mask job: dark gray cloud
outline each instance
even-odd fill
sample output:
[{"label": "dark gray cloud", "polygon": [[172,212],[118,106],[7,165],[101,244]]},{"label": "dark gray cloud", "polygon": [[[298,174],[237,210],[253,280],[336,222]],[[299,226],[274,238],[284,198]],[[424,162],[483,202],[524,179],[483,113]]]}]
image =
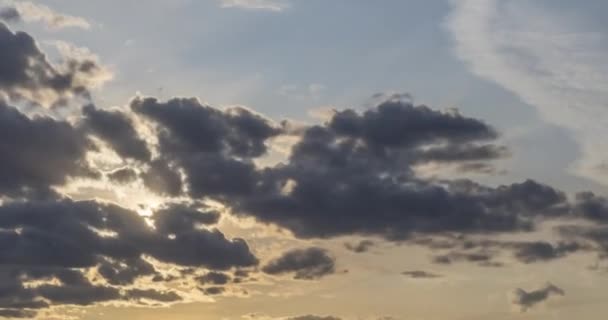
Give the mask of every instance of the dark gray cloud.
[{"label": "dark gray cloud", "polygon": [[139,137],[135,129],[131,120],[123,113],[116,111],[109,111],[97,109],[94,105],[88,105],[83,108],[84,119],[83,124],[86,130],[108,143],[118,155],[124,158],[129,158],[142,161],[150,161],[151,154],[144,140]]},{"label": "dark gray cloud", "polygon": [[[476,152],[480,150],[503,150],[500,146],[489,144],[497,135],[493,129],[481,121],[463,116],[454,111],[442,112],[400,101],[390,100],[362,113],[349,110],[338,112],[324,125],[311,126],[305,129],[299,142],[294,145],[287,162],[261,172],[261,179],[253,195],[239,198],[235,202],[238,212],[255,216],[260,221],[277,224],[293,231],[297,237],[329,237],[352,234],[381,236],[393,240],[407,239],[415,233],[435,234],[444,232],[489,233],[533,230],[534,218],[560,215],[565,212],[559,208],[567,206],[566,196],[558,190],[531,180],[495,188],[480,185],[468,180],[448,181],[431,181],[418,178],[413,172],[412,165],[434,161],[463,163],[494,159],[503,153]],[[289,192],[285,192],[285,185],[291,185]]]},{"label": "dark gray cloud", "polygon": [[311,247],[304,249],[294,249],[286,252],[281,256],[271,261],[262,268],[263,272],[274,275],[279,274],[294,273],[294,279],[301,279],[308,280],[317,279],[335,273],[335,259],[331,256],[327,250],[316,247]]},{"label": "dark gray cloud", "polygon": [[405,271],[401,273],[403,275],[411,278],[420,279],[428,279],[439,278],[443,276],[441,275],[421,270],[414,270],[412,271]]},{"label": "dark gray cloud", "polygon": [[86,163],[86,153],[94,148],[91,142],[81,133],[67,122],[59,121],[46,117],[37,117],[29,118],[14,108],[0,102],[0,154],[5,155],[0,166],[0,194],[13,195],[32,193],[50,193],[50,187],[64,184],[69,177],[94,174]]},{"label": "dark gray cloud", "polygon": [[467,262],[476,263],[480,266],[495,267],[502,266],[502,264],[493,260],[494,257],[492,253],[486,252],[464,252],[454,251],[447,254],[439,255],[435,256],[432,261],[437,264],[451,264],[455,262],[460,262],[464,261]]},{"label": "dark gray cloud", "polygon": [[53,304],[61,304],[85,306],[100,302],[120,299],[121,295],[119,289],[112,287],[87,284],[81,285],[62,286],[56,285],[42,285],[37,287],[35,291],[38,295]]},{"label": "dark gray cloud", "polygon": [[204,275],[197,277],[197,280],[202,284],[224,285],[228,283],[231,279],[227,274],[219,272],[209,272]]},{"label": "dark gray cloud", "polygon": [[250,193],[259,179],[256,168],[251,159],[264,155],[267,151],[266,140],[279,134],[281,131],[264,118],[244,108],[232,108],[224,111],[203,105],[196,99],[172,99],[164,103],[152,98],[139,98],[132,101],[131,106],[133,111],[155,122],[158,126],[159,148],[164,168],[181,169],[185,170],[189,193],[195,197],[214,196],[219,197]]},{"label": "dark gray cloud", "polygon": [[573,209],[576,215],[593,221],[598,222],[603,224],[608,223],[608,200],[604,197],[596,195],[591,192],[583,192],[576,194]]},{"label": "dark gray cloud", "polygon": [[154,275],[156,272],[152,264],[138,257],[136,258],[125,259],[122,261],[112,261],[107,259],[100,262],[97,268],[99,274],[105,278],[107,282],[113,285],[124,285],[133,284],[136,279],[148,275]]},{"label": "dark gray cloud", "polygon": [[357,253],[361,253],[366,252],[376,244],[373,241],[369,240],[362,240],[357,243],[345,243],[345,248],[353,252]]},{"label": "dark gray cloud", "polygon": [[476,119],[464,117],[455,112],[446,113],[433,110],[425,106],[415,106],[409,102],[397,100],[388,100],[381,103],[376,107],[360,114],[352,110],[348,110],[337,112],[328,123],[328,127],[334,132],[341,136],[361,139],[372,149],[388,151],[388,148],[392,149],[405,148],[410,149],[417,146],[426,145],[430,142],[446,143],[451,146],[458,146],[462,143],[469,143],[473,141],[496,139],[497,134],[491,127]]},{"label": "dark gray cloud", "polygon": [[207,295],[219,295],[225,292],[225,288],[224,287],[216,286],[211,286],[213,287],[202,288],[201,291],[205,293]]},{"label": "dark gray cloud", "polygon": [[19,21],[21,20],[21,16],[19,12],[16,8],[12,7],[3,7],[5,8],[0,8],[0,19],[9,22],[14,22]]},{"label": "dark gray cloud", "polygon": [[182,193],[183,187],[182,179],[179,173],[175,167],[160,159],[156,159],[150,163],[148,170],[141,174],[145,186],[154,192],[162,195],[177,196]]},{"label": "dark gray cloud", "polygon": [[191,232],[201,225],[210,225],[218,222],[220,216],[218,212],[213,210],[208,210],[204,211],[193,204],[187,204],[173,203],[167,205],[164,207],[155,211],[153,215],[157,231],[166,234],[180,234],[186,232]]},{"label": "dark gray cloud", "polygon": [[125,184],[130,183],[136,180],[138,176],[137,172],[134,170],[130,168],[121,168],[116,170],[115,170],[107,174],[107,177],[112,181],[121,184]]},{"label": "dark gray cloud", "polygon": [[535,290],[529,291],[524,290],[520,288],[516,289],[514,293],[514,297],[512,303],[520,308],[521,311],[524,312],[538,304],[543,302],[555,295],[560,296],[566,295],[565,294],[564,290],[552,284],[548,283],[545,287]]},{"label": "dark gray cloud", "polygon": [[0,45],[3,49],[0,55],[0,91],[15,99],[25,99],[31,102],[47,105],[54,105],[63,101],[71,96],[82,96],[88,99],[88,89],[97,82],[99,77],[105,70],[95,61],[91,59],[83,59],[67,58],[63,65],[55,66],[48,61],[45,54],[41,52],[33,38],[25,32],[18,32],[14,33],[4,24],[0,21]]},{"label": "dark gray cloud", "polygon": [[280,130],[272,126],[269,121],[246,109],[237,107],[223,111],[209,106],[203,105],[195,98],[185,99],[175,98],[163,103],[153,98],[139,98],[132,101],[131,106],[132,110],[158,123],[162,127],[159,135],[162,151],[169,151],[195,153],[225,153],[229,155],[244,158],[259,157],[266,152],[265,140],[279,134]]},{"label": "dark gray cloud", "polygon": [[31,310],[17,309],[0,309],[0,317],[13,318],[31,318],[35,317],[37,313],[36,312]]},{"label": "dark gray cloud", "polygon": [[526,242],[513,245],[516,247],[515,257],[520,261],[526,263],[531,263],[541,261],[548,261],[563,257],[571,253],[586,249],[584,246],[576,242],[561,242],[554,245],[550,243],[542,241],[538,241],[534,242]]},{"label": "dark gray cloud", "polygon": [[[362,113],[352,110],[338,111],[325,124],[306,127],[299,130],[300,140],[294,145],[286,162],[273,167],[258,169],[251,160],[265,154],[267,140],[284,132],[265,119],[245,109],[218,110],[202,104],[197,99],[172,99],[164,103],[152,98],[137,98],[131,104],[132,110],[157,124],[160,156],[144,177],[150,187],[167,185],[165,176],[174,175],[173,191],[165,194],[178,195],[186,189],[193,198],[210,198],[222,201],[233,208],[236,213],[253,216],[260,221],[279,225],[293,231],[298,238],[331,237],[343,235],[376,235],[391,240],[405,240],[421,234],[431,235],[449,233],[482,234],[533,230],[538,219],[571,215],[570,205],[563,192],[532,180],[496,187],[487,187],[468,180],[426,180],[418,178],[412,169],[414,165],[431,162],[446,162],[489,169],[489,160],[506,156],[505,148],[494,143],[499,134],[483,121],[463,116],[454,110],[443,112],[391,98]],[[537,251],[542,245],[501,245],[503,249],[518,250],[517,258],[523,261],[548,260],[550,256]],[[486,265],[497,265],[488,253],[454,252],[438,261],[471,261]],[[559,246],[553,254],[558,257],[575,250]],[[363,241],[360,246],[348,245],[351,250],[362,252],[370,246]],[[178,171],[184,173],[185,188],[181,187]],[[162,174],[152,174],[157,167]]]}]

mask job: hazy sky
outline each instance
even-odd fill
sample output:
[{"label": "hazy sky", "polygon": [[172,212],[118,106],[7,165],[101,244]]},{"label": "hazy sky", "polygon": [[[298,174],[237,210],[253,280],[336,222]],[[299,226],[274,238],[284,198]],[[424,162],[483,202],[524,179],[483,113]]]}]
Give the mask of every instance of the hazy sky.
[{"label": "hazy sky", "polygon": [[608,142],[608,30],[606,1],[524,0],[102,0],[0,1],[0,317],[52,319],[114,319],[365,320],[604,319],[608,264]]}]

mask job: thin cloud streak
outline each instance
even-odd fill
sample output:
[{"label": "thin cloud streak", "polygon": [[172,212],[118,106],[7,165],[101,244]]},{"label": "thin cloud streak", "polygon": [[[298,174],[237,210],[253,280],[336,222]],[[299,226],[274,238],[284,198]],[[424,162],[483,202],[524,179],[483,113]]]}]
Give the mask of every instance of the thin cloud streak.
[{"label": "thin cloud streak", "polygon": [[252,10],[259,10],[279,12],[284,10],[288,8],[289,4],[284,0],[222,0],[220,6],[223,8],[234,8]]}]

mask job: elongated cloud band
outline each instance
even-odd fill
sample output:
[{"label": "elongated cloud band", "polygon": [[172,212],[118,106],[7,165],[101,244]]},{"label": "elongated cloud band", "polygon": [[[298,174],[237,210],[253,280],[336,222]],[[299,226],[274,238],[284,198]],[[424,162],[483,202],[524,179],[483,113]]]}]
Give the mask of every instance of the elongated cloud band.
[{"label": "elongated cloud band", "polygon": [[606,51],[608,40],[600,33],[575,27],[576,22],[555,16],[529,2],[505,1],[464,0],[452,2],[453,10],[445,23],[453,39],[457,56],[467,63],[473,73],[491,81],[512,92],[539,111],[542,117],[548,121],[573,131],[582,149],[580,158],[573,169],[575,173],[603,184],[607,184],[608,178],[605,135],[608,104],[608,87]]}]

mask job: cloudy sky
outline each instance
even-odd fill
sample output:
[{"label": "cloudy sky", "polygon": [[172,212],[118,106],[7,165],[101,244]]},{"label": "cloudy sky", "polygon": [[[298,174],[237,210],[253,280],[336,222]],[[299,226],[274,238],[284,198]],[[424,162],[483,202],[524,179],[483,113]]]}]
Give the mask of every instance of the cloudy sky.
[{"label": "cloudy sky", "polygon": [[0,318],[58,319],[361,320],[604,319],[608,266],[608,129],[608,5],[605,1],[527,0],[157,0],[85,1],[70,0],[2,1],[0,8]]}]

